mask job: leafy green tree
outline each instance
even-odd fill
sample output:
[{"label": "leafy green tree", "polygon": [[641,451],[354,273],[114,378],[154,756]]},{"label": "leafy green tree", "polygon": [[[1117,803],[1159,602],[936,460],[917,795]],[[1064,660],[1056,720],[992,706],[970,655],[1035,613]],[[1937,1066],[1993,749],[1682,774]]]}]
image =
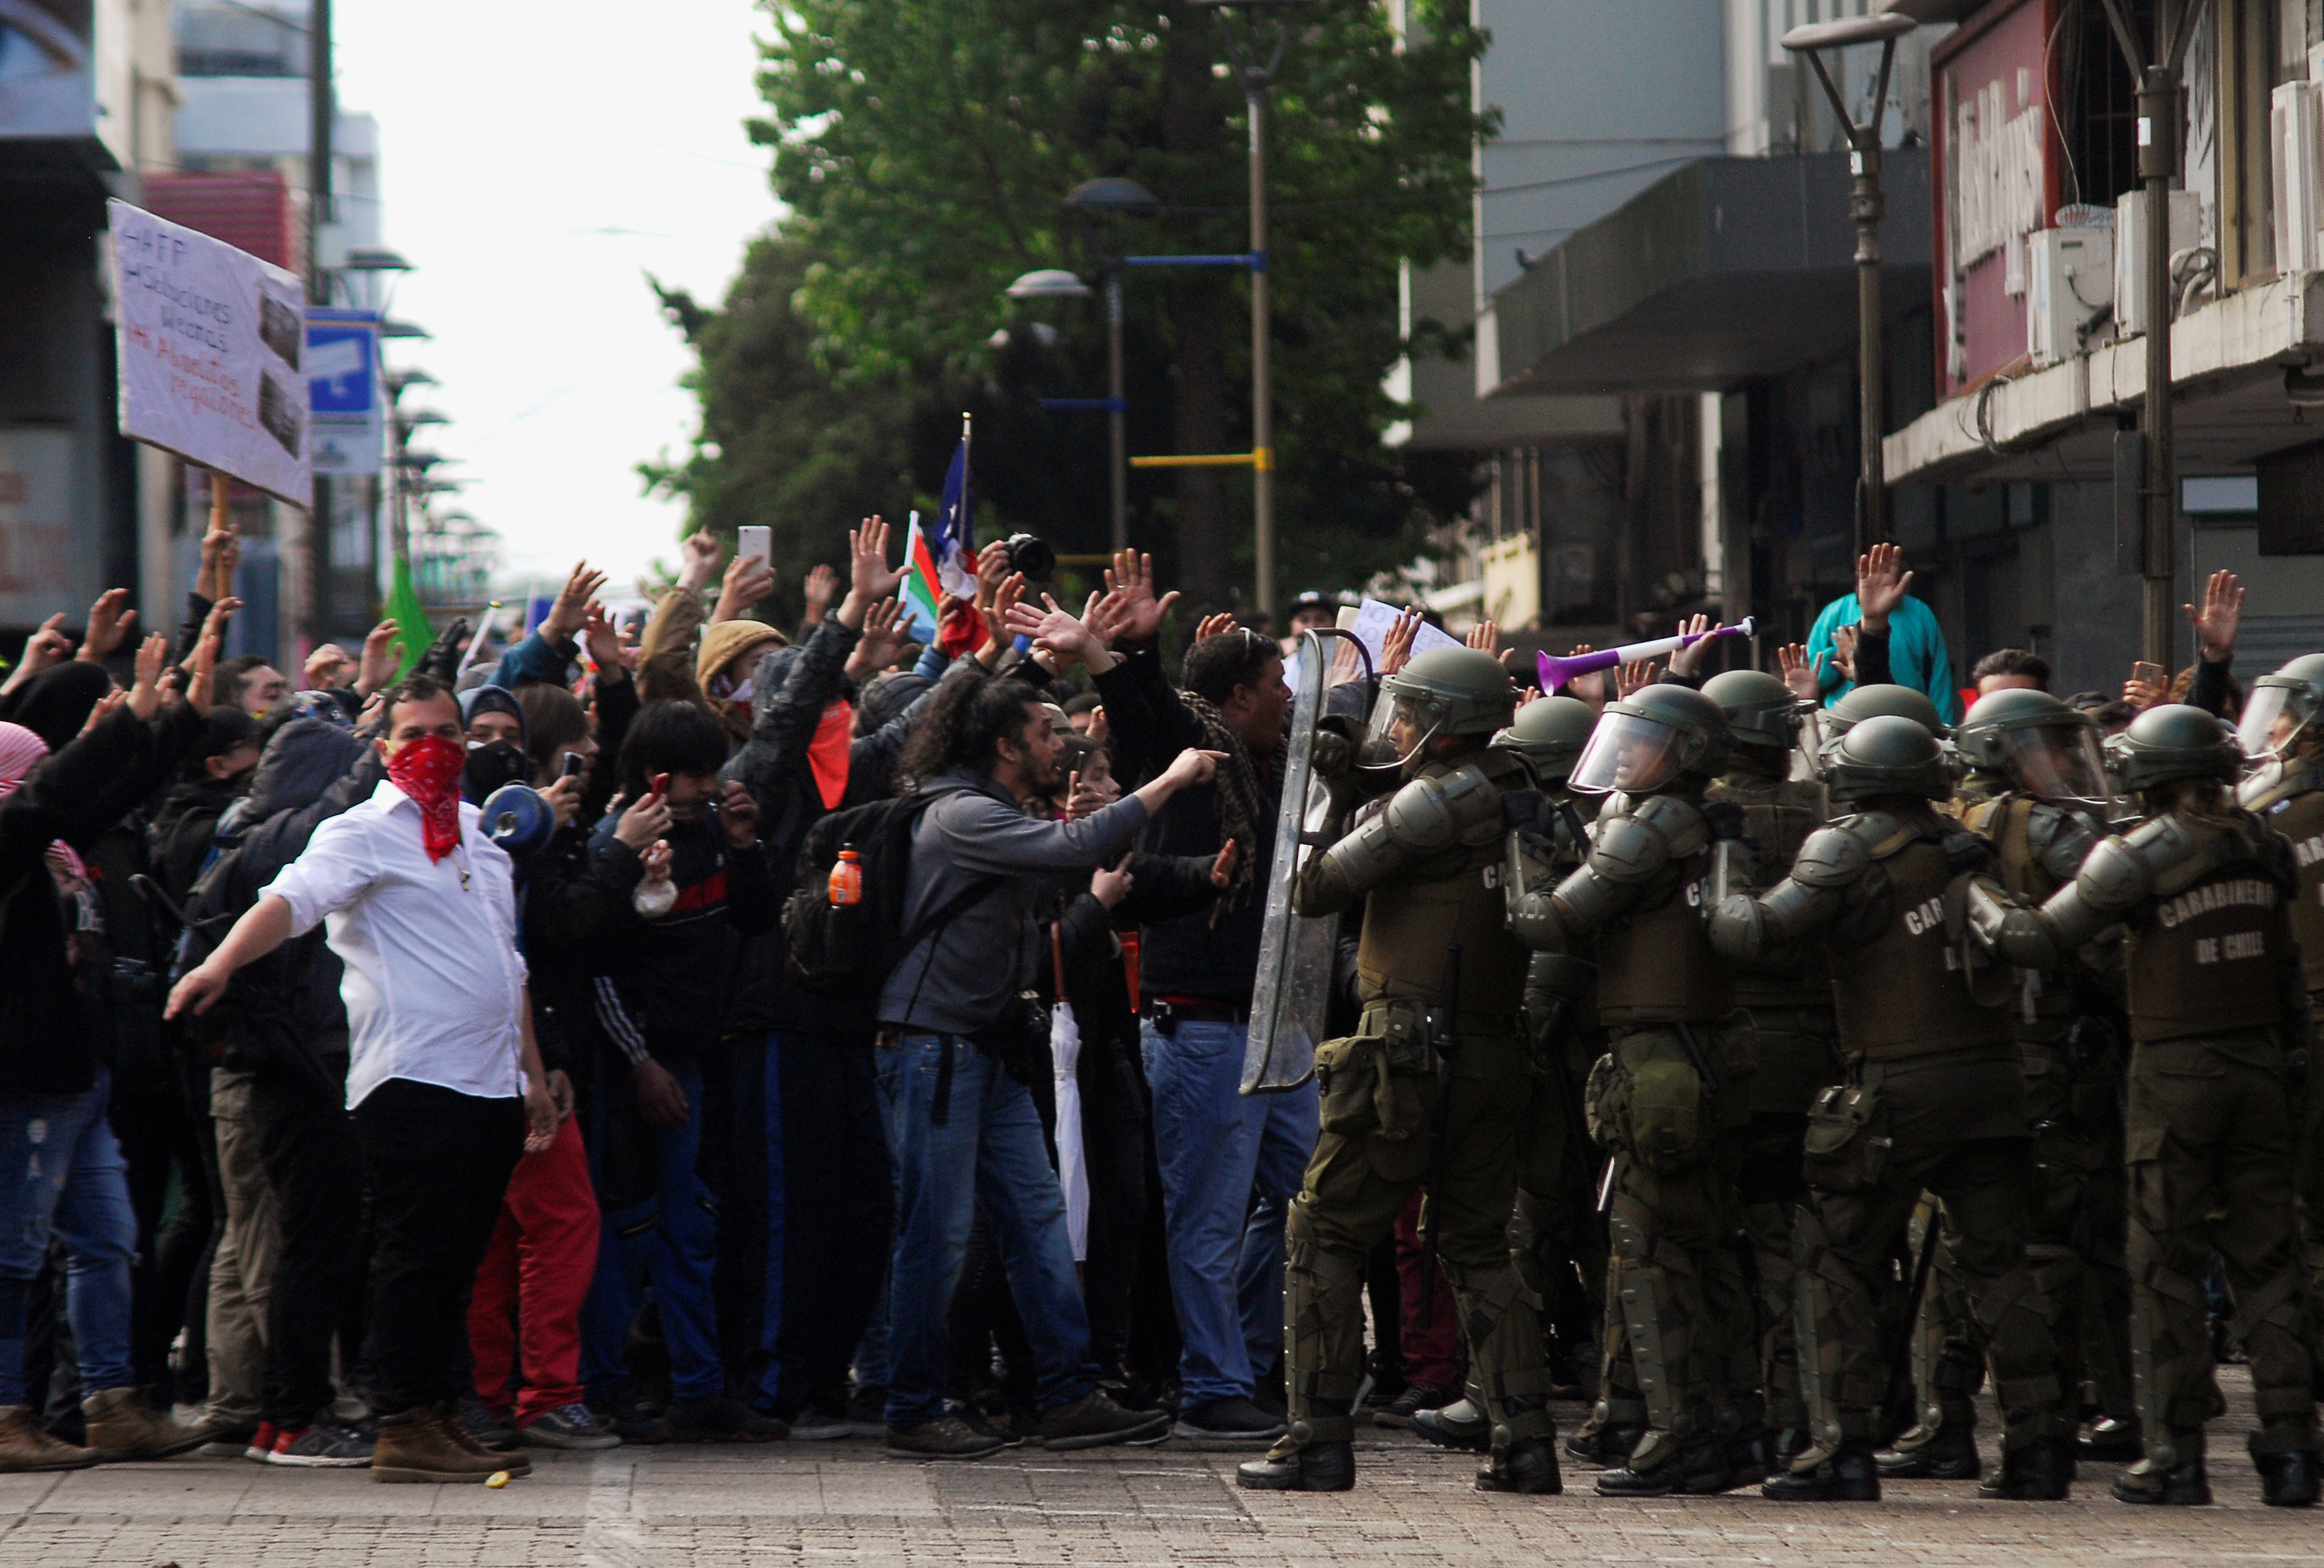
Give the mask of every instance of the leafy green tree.
[{"label": "leafy green tree", "polygon": [[[792,511],[811,501],[823,514],[797,523],[826,531],[851,512],[927,498],[939,482],[963,411],[975,412],[979,530],[1028,526],[1070,552],[1102,549],[1108,529],[1102,416],[1038,410],[1038,395],[1092,395],[1103,386],[1102,321],[1097,301],[1014,309],[1001,291],[1020,272],[1061,264],[1094,279],[1106,254],[1239,252],[1248,247],[1245,97],[1226,60],[1232,21],[1177,0],[796,0],[775,7],[761,84],[770,112],[753,134],[774,150],[773,185],[792,213],[754,253],[722,311],[665,297],[701,355],[704,442],[687,463],[653,477],[692,496],[698,521],[793,524]],[[1281,586],[1346,586],[1422,548],[1422,532],[1474,493],[1465,458],[1383,450],[1379,433],[1403,413],[1380,388],[1398,352],[1397,262],[1426,265],[1464,246],[1473,135],[1490,129],[1469,110],[1470,69],[1484,41],[1460,5],[1413,0],[1411,35],[1399,41],[1374,0],[1329,0],[1296,11],[1268,109]],[[1126,278],[1131,451],[1216,452],[1249,448],[1247,277],[1223,269],[1132,270]],[[1156,551],[1198,604],[1228,604],[1249,563],[1248,475],[1198,468],[1134,475],[1132,540]],[[1074,220],[1059,198],[1082,180],[1128,174],[1166,203],[1154,219]],[[847,483],[865,485],[833,517],[835,494]]]}]

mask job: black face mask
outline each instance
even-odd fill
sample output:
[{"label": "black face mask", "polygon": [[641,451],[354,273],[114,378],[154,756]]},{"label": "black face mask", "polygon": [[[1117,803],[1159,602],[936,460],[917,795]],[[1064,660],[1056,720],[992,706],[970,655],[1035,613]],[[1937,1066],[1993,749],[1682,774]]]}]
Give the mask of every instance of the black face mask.
[{"label": "black face mask", "polygon": [[526,756],[522,750],[505,740],[482,744],[472,743],[468,746],[463,774],[463,797],[471,804],[480,805],[495,790],[508,784],[522,781],[526,776]]}]

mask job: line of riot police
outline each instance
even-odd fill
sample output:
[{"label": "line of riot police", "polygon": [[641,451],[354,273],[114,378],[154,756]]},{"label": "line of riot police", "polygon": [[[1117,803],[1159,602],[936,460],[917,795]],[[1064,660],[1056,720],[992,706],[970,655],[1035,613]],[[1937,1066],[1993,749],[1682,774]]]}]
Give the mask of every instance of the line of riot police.
[{"label": "line of riot police", "polygon": [[[2306,1077],[2312,992],[2324,990],[2324,654],[2261,679],[2237,733],[2195,707],[2153,707],[2103,746],[2091,720],[2038,690],[1992,693],[1950,734],[1921,692],[1867,686],[1819,711],[1757,670],[1647,685],[1598,710],[1565,696],[1526,702],[1490,655],[1447,647],[1419,655],[1371,689],[1311,632],[1295,731],[1306,795],[1286,790],[1282,924],[1348,920],[1357,930],[1353,1025],[1312,1047],[1323,1130],[1287,1227],[1286,1437],[1239,1474],[1246,1487],[1331,1491],[1352,1486],[1363,1261],[1416,1190],[1425,1194],[1425,1243],[1454,1292],[1471,1361],[1465,1398],[1413,1421],[1434,1443],[1481,1452],[1480,1490],[1542,1493],[1563,1490],[1539,1318],[1542,1250],[1603,1299],[1597,1404],[1563,1447],[1609,1496],[1709,1495],[1755,1484],[1776,1500],[1874,1500],[1886,1476],[1979,1477],[1973,1399],[1989,1370],[2003,1422],[1999,1462],[1979,1490],[1997,1499],[2064,1499],[2080,1459],[2129,1461],[2113,1492],[2133,1503],[2209,1502],[2202,1425],[2218,1412],[2206,1293],[2215,1257],[2252,1370],[2259,1426],[2249,1444],[2268,1504],[2314,1502],[2324,1126]],[[1255,1015],[1250,1088],[1305,1080],[1290,1022]]]}]

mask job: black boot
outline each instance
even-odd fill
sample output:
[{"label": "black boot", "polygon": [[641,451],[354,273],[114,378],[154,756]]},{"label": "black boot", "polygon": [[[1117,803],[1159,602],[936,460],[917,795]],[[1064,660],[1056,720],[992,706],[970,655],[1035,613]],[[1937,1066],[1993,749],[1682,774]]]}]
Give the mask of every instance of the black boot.
[{"label": "black boot", "polygon": [[1978,1489],[1981,1497],[2005,1500],[2052,1501],[2064,1500],[2069,1496],[2072,1460],[2062,1441],[2043,1437],[2015,1450],[2005,1450],[1998,1473]]},{"label": "black boot", "polygon": [[[1715,1437],[1702,1437],[1673,1449],[1668,1438],[1650,1439],[1639,1444],[1640,1453],[1633,1455],[1630,1464],[1603,1471],[1596,1480],[1598,1494],[1609,1497],[1654,1497],[1677,1494],[1712,1495],[1728,1489],[1728,1464],[1723,1443]],[[1649,1444],[1661,1450],[1659,1455],[1645,1455]],[[1643,1455],[1649,1461],[1642,1469],[1637,1462]]]},{"label": "black boot", "polygon": [[1601,1467],[1618,1466],[1626,1461],[1645,1434],[1642,1426],[1609,1424],[1594,1429],[1585,1426],[1566,1442],[1565,1452],[1569,1456],[1585,1464]]},{"label": "black boot", "polygon": [[2173,1462],[2163,1466],[2150,1456],[2119,1473],[2112,1486],[2113,1496],[2126,1503],[2156,1506],[2206,1506],[2213,1501],[2205,1471],[2203,1433],[2199,1429],[2172,1434]]},{"label": "black boot", "polygon": [[1955,1480],[1976,1479],[1981,1472],[1981,1462],[1974,1437],[1974,1423],[1945,1423],[1924,1443],[1881,1451],[1875,1456],[1878,1473],[1885,1479],[1930,1478]]},{"label": "black boot", "polygon": [[1440,1407],[1417,1411],[1409,1419],[1408,1429],[1420,1434],[1435,1446],[1460,1451],[1485,1453],[1490,1446],[1491,1423],[1473,1401],[1464,1398]]},{"label": "black boot", "polygon": [[2305,1508],[2314,1505],[2319,1497],[2318,1455],[2307,1445],[2313,1440],[2304,1423],[2270,1423],[2250,1439],[2251,1453],[2263,1482],[2263,1502],[2271,1507]]},{"label": "black boot", "polygon": [[1868,1443],[1850,1442],[1812,1467],[1803,1470],[1794,1467],[1769,1479],[1761,1488],[1762,1496],[1776,1501],[1879,1501],[1881,1495],[1880,1477]]},{"label": "black boot", "polygon": [[1725,1441],[1726,1474],[1722,1489],[1729,1490],[1759,1484],[1780,1465],[1774,1454],[1778,1435],[1762,1425],[1746,1427]]},{"label": "black boot", "polygon": [[2080,1457],[2099,1462],[2126,1463],[2135,1462],[2143,1456],[2143,1446],[2136,1422],[2111,1417],[2103,1417],[2091,1423],[2089,1432],[2080,1439],[2079,1446]]},{"label": "black boot", "polygon": [[1542,1495],[1561,1495],[1563,1483],[1553,1438],[1521,1438],[1497,1462],[1477,1471],[1475,1483],[1480,1491]]}]

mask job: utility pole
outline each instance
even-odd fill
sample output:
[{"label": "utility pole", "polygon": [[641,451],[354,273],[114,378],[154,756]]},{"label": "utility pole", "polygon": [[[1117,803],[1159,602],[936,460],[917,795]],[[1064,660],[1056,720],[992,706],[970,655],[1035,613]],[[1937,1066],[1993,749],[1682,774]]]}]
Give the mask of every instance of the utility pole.
[{"label": "utility pole", "polygon": [[[310,145],[309,165],[309,298],[312,304],[327,307],[332,303],[332,277],[326,264],[325,244],[333,217],[333,135],[336,110],[332,68],[331,0],[311,0],[309,32]],[[328,541],[334,488],[328,475],[314,475],[310,505],[303,535],[293,542],[289,566],[291,657],[300,667],[320,638],[320,606],[327,601]]]},{"label": "utility pole", "polygon": [[2152,61],[2144,57],[2120,0],[2104,0],[2105,14],[2138,88],[2136,130],[2139,174],[2143,186],[2144,321],[2135,324],[2144,332],[2147,386],[2140,421],[2144,445],[2142,659],[2168,669],[2174,664],[2176,530],[2178,508],[2172,382],[2170,201],[2172,183],[2181,172],[2185,109],[2182,69],[2204,0],[2188,0],[2182,10],[2170,0],[2156,0]]},{"label": "utility pole", "polygon": [[1249,152],[1253,438],[1253,484],[1255,530],[1255,608],[1259,616],[1272,617],[1275,607],[1276,547],[1271,393],[1271,345],[1266,153],[1266,102],[1277,63],[1272,60],[1264,71],[1247,66],[1243,69],[1250,140]]},{"label": "utility pole", "polygon": [[[1917,26],[1913,17],[1895,13],[1800,26],[1790,31],[1781,40],[1783,48],[1807,58],[1849,138],[1851,179],[1850,214],[1857,228],[1856,262],[1858,285],[1860,471],[1857,501],[1857,548],[1859,553],[1888,539],[1882,442],[1886,421],[1881,291],[1882,255],[1877,231],[1884,216],[1881,132],[1897,38]],[[1824,61],[1822,49],[1879,42],[1883,51],[1868,124],[1855,123],[1844,97]]]},{"label": "utility pole", "polygon": [[1107,318],[1109,383],[1108,386],[1111,507],[1110,546],[1116,553],[1129,549],[1126,484],[1127,469],[1125,381],[1123,360],[1123,306],[1120,268],[1112,264],[1105,272],[1105,307]]}]

